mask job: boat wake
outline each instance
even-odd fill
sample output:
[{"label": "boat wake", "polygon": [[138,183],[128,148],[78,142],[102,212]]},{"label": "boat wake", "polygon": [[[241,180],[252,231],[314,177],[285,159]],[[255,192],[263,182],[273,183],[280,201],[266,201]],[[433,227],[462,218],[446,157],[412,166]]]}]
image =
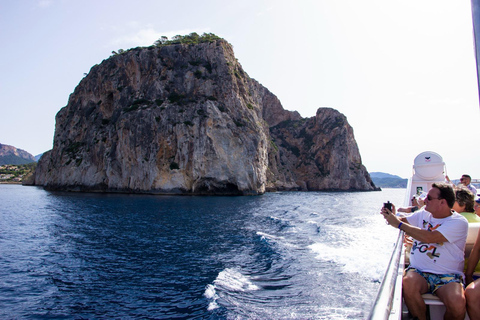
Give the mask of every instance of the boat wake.
[{"label": "boat wake", "polygon": [[260,289],[257,285],[253,284],[251,279],[247,276],[242,274],[238,269],[232,268],[226,268],[225,270],[221,271],[212,284],[207,285],[204,294],[205,297],[210,300],[208,310],[211,311],[218,308],[217,300],[220,298],[227,302],[232,302],[231,296],[239,292],[255,291]]}]

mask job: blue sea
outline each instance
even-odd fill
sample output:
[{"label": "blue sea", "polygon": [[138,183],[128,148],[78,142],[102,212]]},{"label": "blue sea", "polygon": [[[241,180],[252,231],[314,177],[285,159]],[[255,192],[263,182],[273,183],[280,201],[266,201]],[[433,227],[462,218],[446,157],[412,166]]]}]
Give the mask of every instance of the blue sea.
[{"label": "blue sea", "polygon": [[48,192],[40,188],[15,185],[0,185],[0,319],[323,319],[362,319],[367,317],[385,272],[398,232],[385,224],[379,212],[383,202],[403,203],[405,189],[386,189],[380,192],[335,193],[331,192],[282,192],[246,197],[202,197]]}]

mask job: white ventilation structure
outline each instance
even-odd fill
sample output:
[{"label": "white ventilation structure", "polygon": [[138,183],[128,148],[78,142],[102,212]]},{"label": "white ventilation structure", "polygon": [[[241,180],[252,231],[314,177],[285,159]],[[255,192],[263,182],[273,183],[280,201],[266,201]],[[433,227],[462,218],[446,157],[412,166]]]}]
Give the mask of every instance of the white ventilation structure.
[{"label": "white ventilation structure", "polygon": [[413,196],[428,192],[434,182],[445,182],[445,164],[442,157],[437,153],[430,151],[420,153],[414,160],[413,174],[406,189],[411,191],[406,194],[405,205],[410,206],[411,204],[411,200]]}]

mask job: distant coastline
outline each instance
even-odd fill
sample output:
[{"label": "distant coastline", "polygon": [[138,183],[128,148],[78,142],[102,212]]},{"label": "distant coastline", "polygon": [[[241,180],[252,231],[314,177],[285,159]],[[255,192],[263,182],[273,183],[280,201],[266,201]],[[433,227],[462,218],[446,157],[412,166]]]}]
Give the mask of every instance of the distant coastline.
[{"label": "distant coastline", "polygon": [[408,179],[405,179],[398,176],[380,172],[371,172],[370,175],[373,181],[377,187],[384,188],[405,188],[407,187]]},{"label": "distant coastline", "polygon": [[31,177],[32,177],[36,167],[36,162],[22,165],[0,165],[0,184],[22,184]]}]

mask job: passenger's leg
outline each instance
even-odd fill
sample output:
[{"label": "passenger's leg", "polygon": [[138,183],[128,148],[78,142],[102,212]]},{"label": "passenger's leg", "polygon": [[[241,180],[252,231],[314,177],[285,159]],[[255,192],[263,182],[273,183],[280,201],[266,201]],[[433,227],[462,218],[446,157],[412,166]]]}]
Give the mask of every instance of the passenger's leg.
[{"label": "passenger's leg", "polygon": [[440,299],[444,304],[446,308],[444,319],[457,319],[462,320],[465,318],[466,310],[466,301],[463,286],[462,284],[455,282],[451,282],[438,289],[435,293]]},{"label": "passenger's leg", "polygon": [[428,290],[428,285],[426,280],[419,274],[413,270],[409,270],[403,278],[403,296],[406,304],[412,316],[416,317],[420,320],[426,319],[426,306],[421,296],[424,292],[425,294]]},{"label": "passenger's leg", "polygon": [[480,320],[480,279],[479,279],[469,284],[465,291],[465,294],[467,302],[467,311],[470,319],[473,320]]}]

